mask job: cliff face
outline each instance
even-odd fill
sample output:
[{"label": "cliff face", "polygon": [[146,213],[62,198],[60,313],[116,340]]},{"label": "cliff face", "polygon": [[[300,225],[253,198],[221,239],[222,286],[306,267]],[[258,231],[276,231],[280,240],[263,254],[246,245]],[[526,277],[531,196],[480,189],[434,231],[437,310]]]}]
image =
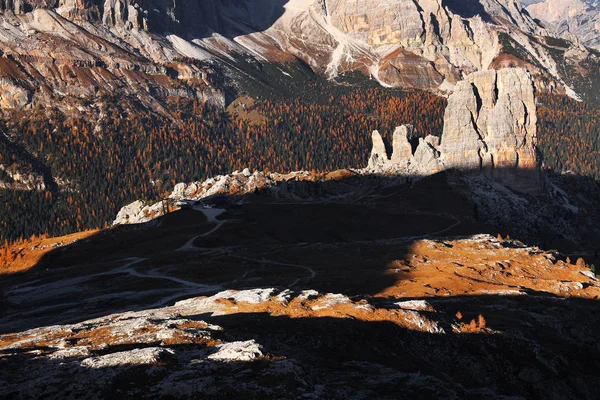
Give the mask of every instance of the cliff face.
[{"label": "cliff face", "polygon": [[441,154],[440,161],[444,168],[453,168],[469,170],[482,170],[508,186],[523,192],[540,189],[539,164],[536,147],[536,109],[533,83],[526,71],[519,69],[505,69],[498,71],[488,71],[475,73],[457,85],[455,93],[450,97],[444,121],[444,131],[439,149]]},{"label": "cliff face", "polygon": [[544,22],[552,30],[557,34],[572,40],[577,37],[584,45],[600,50],[600,3],[596,0],[546,0],[528,6],[527,9],[530,15]]},{"label": "cliff face", "polygon": [[535,193],[542,188],[539,159],[536,146],[536,107],[532,77],[523,69],[505,69],[498,71],[485,71],[472,74],[457,84],[455,92],[450,96],[444,119],[444,129],[440,138],[429,135],[421,139],[414,153],[409,153],[408,131],[412,130],[405,127],[398,128],[394,134],[393,153],[391,159],[387,156],[382,138],[377,131],[373,133],[373,149],[368,168],[378,171],[392,171],[409,175],[426,175],[451,168],[489,175],[501,183],[520,192]]},{"label": "cliff face", "polygon": [[[76,109],[83,98],[94,98],[107,93],[122,92],[138,96],[145,106],[160,109],[162,99],[169,97],[196,98],[222,104],[223,97],[204,76],[211,73],[200,69],[198,61],[234,72],[240,68],[236,56],[259,63],[301,60],[315,70],[333,79],[348,71],[359,71],[379,81],[382,85],[448,90],[465,74],[475,71],[502,67],[508,49],[506,36],[525,51],[513,61],[525,65],[551,85],[559,87],[564,83],[556,64],[539,38],[547,33],[512,0],[486,0],[463,2],[452,0],[390,0],[373,3],[365,0],[243,0],[234,2],[187,0],[178,1],[162,0],[139,1],[135,0],[2,0],[0,21],[5,28],[0,34],[1,63],[0,68],[0,105],[4,109],[21,109],[32,105],[61,103],[65,109]],[[252,73],[245,71],[235,79],[252,79]]]}]

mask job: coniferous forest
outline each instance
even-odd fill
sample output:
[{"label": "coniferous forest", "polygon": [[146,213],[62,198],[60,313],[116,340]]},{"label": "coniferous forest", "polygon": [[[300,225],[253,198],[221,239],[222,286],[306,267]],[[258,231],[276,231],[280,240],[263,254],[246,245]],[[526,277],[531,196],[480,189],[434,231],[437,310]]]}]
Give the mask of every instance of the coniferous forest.
[{"label": "coniferous forest", "polygon": [[570,172],[600,180],[600,107],[577,101],[565,96],[552,96],[541,92],[538,97],[538,140],[545,164],[554,170],[560,172]]},{"label": "coniferous forest", "polygon": [[[131,101],[126,98],[104,98],[99,119],[68,118],[58,110],[38,109],[16,122],[2,122],[5,135],[0,135],[0,165],[18,165],[20,171],[33,172],[45,182],[45,190],[0,189],[0,243],[45,233],[53,236],[108,225],[122,206],[137,199],[154,200],[171,191],[175,183],[199,180],[245,168],[274,171],[311,170],[323,171],[366,165],[371,146],[371,131],[376,129],[388,136],[398,124],[414,124],[420,135],[441,134],[445,99],[426,92],[391,90],[378,87],[347,88],[313,82],[310,91],[319,95],[256,101],[255,109],[263,117],[253,121],[237,117],[224,110],[196,102],[172,100],[170,117],[143,110],[131,112]],[[540,94],[538,108],[538,141],[547,166],[558,171],[569,171],[600,179],[600,109],[565,97]],[[11,178],[0,170],[0,180],[10,182]]]},{"label": "coniferous forest", "polygon": [[157,115],[148,111],[128,112],[127,99],[105,99],[100,121],[67,118],[58,111],[40,109],[27,118],[4,128],[10,139],[0,138],[0,164],[16,164],[46,177],[46,190],[0,190],[4,206],[0,212],[0,234],[2,241],[10,241],[36,234],[58,235],[93,227],[102,227],[111,221],[122,206],[137,199],[156,199],[171,191],[175,183],[202,179],[248,167],[252,170],[288,171],[301,169],[322,171],[348,167],[359,167],[366,164],[371,144],[371,130],[378,129],[389,134],[398,123],[413,123],[420,133],[441,133],[445,99],[420,91],[391,91],[380,88],[363,88],[339,91],[334,88],[324,86],[313,88],[321,95],[311,100],[301,96],[288,101],[262,101],[257,104],[257,110],[264,118],[259,122],[233,118],[226,111],[196,102],[172,102],[172,117]]}]

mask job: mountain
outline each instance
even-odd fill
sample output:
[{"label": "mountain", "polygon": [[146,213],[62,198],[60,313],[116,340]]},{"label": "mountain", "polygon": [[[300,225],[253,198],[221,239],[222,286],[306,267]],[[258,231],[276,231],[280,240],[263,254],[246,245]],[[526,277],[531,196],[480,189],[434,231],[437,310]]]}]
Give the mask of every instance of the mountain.
[{"label": "mountain", "polygon": [[600,386],[600,352],[596,343],[600,282],[591,261],[598,258],[600,186],[588,178],[542,171],[536,132],[537,104],[532,75],[518,68],[469,74],[449,98],[440,136],[414,137],[414,128],[405,125],[394,132],[393,152],[389,158],[384,138],[376,131],[368,167],[323,173],[298,171],[285,174],[243,170],[197,182],[177,184],[169,196],[151,205],[139,200],[121,209],[113,227],[56,238],[32,238],[4,250],[10,262],[0,273],[0,397],[61,399],[66,397],[209,398],[393,398],[403,397],[452,398],[539,398],[594,399]]},{"label": "mountain", "polygon": [[[0,48],[2,52],[0,106],[4,110],[16,110],[53,104],[68,112],[91,111],[94,100],[113,93],[132,96],[145,107],[167,114],[166,99],[175,97],[201,100],[224,106],[228,92],[249,89],[247,80],[285,88],[285,79],[306,67],[333,80],[350,71],[356,71],[386,86],[448,90],[466,73],[514,64],[526,66],[539,77],[539,86],[574,94],[579,88],[569,87],[571,75],[580,75],[577,68],[561,69],[552,53],[555,46],[545,38],[550,34],[530,17],[516,0],[456,1],[452,0],[382,1],[374,5],[367,1],[307,0],[179,1],[126,2],[76,1],[27,1],[3,2],[1,19],[4,29],[0,36]],[[586,50],[566,41],[569,53],[564,56],[575,66],[588,57]],[[282,64],[280,69],[265,70],[264,63]]]},{"label": "mountain", "polygon": [[[600,97],[600,59],[597,52],[577,42],[556,37],[528,15],[519,2],[504,0],[467,1],[436,0],[363,2],[300,0],[274,2],[253,0],[156,2],[47,1],[2,2],[0,42],[0,159],[1,241],[9,241],[40,234],[60,235],[107,225],[122,206],[137,199],[156,200],[180,181],[200,180],[246,168],[284,172],[295,170],[327,171],[364,165],[368,157],[368,132],[378,129],[384,136],[403,123],[418,126],[417,136],[440,135],[446,98],[464,77],[475,71],[523,67],[532,74],[537,93],[552,93],[539,134],[548,165],[560,172],[571,170],[598,179],[596,115]],[[560,95],[569,95],[585,104],[563,101]],[[563,125],[550,120],[561,117]]]},{"label": "mountain", "polygon": [[[205,200],[221,196],[244,196],[257,192],[265,192],[284,201],[320,201],[324,199],[360,199],[381,186],[400,185],[427,179],[438,174],[448,173],[463,184],[461,193],[469,198],[477,214],[490,225],[485,229],[510,230],[511,236],[526,237],[538,244],[543,243],[571,253],[588,254],[595,261],[600,241],[600,215],[595,208],[600,200],[600,187],[591,179],[557,175],[542,168],[543,160],[537,137],[537,100],[535,96],[533,77],[526,70],[510,68],[497,71],[482,71],[471,74],[457,85],[457,90],[450,96],[444,113],[443,130],[439,135],[420,136],[412,125],[397,126],[392,135],[392,145],[386,144],[378,130],[372,133],[372,151],[366,168],[335,171],[321,176],[304,170],[284,174],[245,170],[190,183],[178,183],[168,197],[154,203],[138,200],[122,208],[112,225],[145,223],[166,214],[171,209],[197,207]],[[545,206],[539,210],[536,202],[542,202]],[[576,198],[584,193],[585,200]]]},{"label": "mountain", "polygon": [[575,39],[560,38],[546,29],[513,0],[261,1],[257,0],[181,1],[18,0],[2,2],[0,160],[0,328],[0,398],[6,398],[375,398],[596,398],[600,385],[600,354],[596,338],[600,284],[596,271],[600,248],[600,124],[598,54]]},{"label": "mountain", "polygon": [[533,17],[541,21],[551,30],[562,37],[572,40],[576,40],[589,47],[600,51],[600,3],[596,0],[546,0],[537,2],[528,6],[527,11]]}]

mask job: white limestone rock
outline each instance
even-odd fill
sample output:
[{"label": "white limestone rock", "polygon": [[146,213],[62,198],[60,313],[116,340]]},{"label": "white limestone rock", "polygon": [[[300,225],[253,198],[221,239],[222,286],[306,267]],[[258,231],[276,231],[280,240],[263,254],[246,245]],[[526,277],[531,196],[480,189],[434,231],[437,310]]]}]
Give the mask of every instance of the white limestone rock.
[{"label": "white limestone rock", "polygon": [[411,175],[422,176],[427,176],[440,171],[439,152],[435,146],[439,142],[430,135],[425,138],[419,138],[419,145],[418,145],[414,155],[411,160],[409,170]]},{"label": "white limestone rock", "polygon": [[128,224],[135,223],[139,218],[139,216],[145,206],[145,202],[138,200],[125,206],[121,209],[117,215],[115,221],[114,219],[113,225]]},{"label": "white limestone rock", "polygon": [[421,138],[414,154],[410,154],[411,147],[406,135],[414,135],[412,129],[406,126],[397,128],[394,134],[393,154],[389,161],[381,136],[377,131],[373,132],[373,147],[368,169],[377,172],[393,173],[415,176],[426,176],[447,169],[456,169],[475,174],[486,174],[511,189],[526,193],[537,193],[543,188],[538,153],[536,146],[536,109],[533,80],[527,71],[515,68],[478,72],[470,75],[456,85],[455,91],[449,98],[444,118],[444,128],[441,137],[431,135]]},{"label": "white limestone rock", "polygon": [[170,349],[158,347],[149,347],[107,354],[102,356],[87,358],[80,363],[84,367],[97,369],[102,368],[122,366],[145,365],[157,364],[174,358],[175,352]]},{"label": "white limestone rock", "polygon": [[585,46],[594,48],[600,51],[600,3],[595,0],[544,0],[527,6],[527,10],[531,16],[540,20],[549,25],[554,34],[569,40],[578,40]]},{"label": "white limestone rock", "polygon": [[414,133],[415,128],[411,125],[403,125],[396,128],[393,134],[393,152],[391,158],[391,163],[400,166],[406,166],[412,156],[412,148],[409,139]]},{"label": "white limestone rock", "polygon": [[517,191],[532,193],[540,191],[543,186],[540,171],[540,161],[537,154],[536,141],[536,109],[533,80],[528,72],[522,69],[512,68],[498,71],[486,71],[474,73],[458,84],[455,92],[450,96],[444,120],[444,129],[440,144],[441,160],[445,168],[456,168],[461,170],[477,172],[487,169],[495,180]]},{"label": "white limestone rock", "polygon": [[185,183],[179,183],[177,184],[176,184],[173,191],[169,196],[169,198],[176,199],[181,199],[185,197],[185,193],[187,186]]},{"label": "white limestone rock", "polygon": [[209,360],[225,362],[245,362],[252,361],[264,356],[262,350],[262,346],[258,344],[255,340],[250,340],[246,341],[240,341],[222,344],[214,347],[218,350],[216,352],[208,356]]},{"label": "white limestone rock", "polygon": [[369,168],[375,170],[380,170],[385,169],[389,167],[390,161],[388,157],[386,148],[382,137],[376,129],[372,134],[373,147],[372,148],[371,155],[369,159]]}]

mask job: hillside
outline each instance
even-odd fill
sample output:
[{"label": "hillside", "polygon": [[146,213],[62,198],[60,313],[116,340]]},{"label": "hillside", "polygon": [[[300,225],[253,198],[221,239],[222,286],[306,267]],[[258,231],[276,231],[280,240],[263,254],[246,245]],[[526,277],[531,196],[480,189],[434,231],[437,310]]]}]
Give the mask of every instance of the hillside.
[{"label": "hillside", "polygon": [[531,16],[538,19],[544,23],[557,34],[566,38],[579,40],[583,45],[600,50],[600,19],[599,12],[600,3],[596,0],[546,0],[544,1],[536,1],[535,4],[528,5],[527,10]]},{"label": "hillside", "polygon": [[0,399],[150,398],[155,399],[389,399],[408,398],[491,399],[597,399],[600,392],[600,347],[596,336],[600,322],[600,179],[600,3],[593,0],[0,0]]},{"label": "hillside", "polygon": [[[151,183],[155,199],[140,198],[122,207],[109,227],[60,237],[37,236],[5,244],[0,255],[0,397],[23,399],[34,398],[269,398],[537,398],[594,399],[600,387],[600,355],[595,336],[599,320],[600,283],[594,265],[600,265],[600,185],[591,177],[598,169],[577,159],[596,160],[595,106],[536,91],[536,75],[519,67],[471,73],[458,83],[446,100],[422,91],[394,91],[369,85],[332,88],[317,78],[291,105],[283,98],[255,102],[249,95],[232,102],[227,114],[201,103],[175,104],[183,130],[174,138],[169,124],[150,113],[144,119],[107,113],[107,126],[128,128],[103,136],[78,120],[35,121],[26,126],[42,158],[33,158],[7,140],[4,149],[15,149],[33,173],[45,159],[62,172],[86,171],[60,184],[43,180],[49,175],[40,170],[45,202],[66,207],[55,194],[63,190],[68,205],[78,208],[77,198],[93,203],[94,192],[85,192],[86,182],[109,201],[111,179],[134,182],[153,164],[186,168]],[[7,203],[17,226],[28,228],[23,210],[36,210],[34,221],[44,222],[46,209],[36,204]],[[244,163],[312,164],[313,170],[289,170],[284,173],[245,167]],[[13,169],[5,169],[5,178],[13,193],[37,193]],[[238,170],[200,180],[200,176],[233,164]],[[179,181],[169,192],[165,188],[188,173],[198,174],[195,182]],[[561,166],[578,168],[581,173],[553,171],[545,162]],[[355,167],[335,170],[329,166],[362,158]],[[105,180],[97,178],[106,164],[124,169],[109,170]],[[148,189],[127,184],[128,196]],[[63,226],[65,213],[49,207]],[[214,147],[213,131],[224,134]],[[411,124],[398,124],[396,118],[406,118]],[[578,121],[567,136],[571,120]]]},{"label": "hillside", "polygon": [[432,397],[532,397],[595,398],[600,357],[594,344],[600,284],[584,261],[570,261],[566,256],[522,244],[501,231],[501,237],[472,233],[494,231],[486,218],[478,217],[461,176],[440,174],[413,185],[384,185],[373,178],[347,178],[327,183],[296,182],[297,190],[370,187],[362,196],[306,201],[280,199],[269,190],[221,201],[221,207],[180,210],[141,225],[121,225],[51,251],[28,271],[3,277],[0,284],[3,295],[0,319],[0,395],[19,398],[75,396],[181,398],[278,398],[288,395],[322,398],[421,396]]},{"label": "hillside", "polygon": [[[440,134],[445,99],[463,78],[474,71],[523,67],[533,75],[537,92],[580,99],[590,106],[579,119],[590,121],[587,130],[595,129],[595,113],[599,100],[598,79],[599,54],[570,37],[564,38],[533,19],[518,2],[505,0],[457,1],[449,0],[383,1],[374,6],[368,1],[300,0],[265,1],[249,0],[230,2],[186,0],[175,3],[153,0],[149,2],[43,1],[24,0],[1,3],[0,53],[0,199],[7,205],[0,213],[0,242],[15,241],[35,235],[60,235],[107,226],[122,206],[137,199],[156,200],[171,190],[177,182],[199,180],[245,168],[283,172],[303,170],[322,172],[366,164],[369,133],[376,129],[389,136],[398,124],[414,124],[421,136]],[[540,133],[553,139],[557,156],[549,155],[547,163],[559,173],[566,169],[597,179],[596,153],[572,149],[595,149],[597,139],[590,134],[583,135],[584,142],[564,136],[565,128],[555,129],[550,120]],[[557,100],[559,115],[571,107]],[[576,123],[567,114],[565,124]]]}]

